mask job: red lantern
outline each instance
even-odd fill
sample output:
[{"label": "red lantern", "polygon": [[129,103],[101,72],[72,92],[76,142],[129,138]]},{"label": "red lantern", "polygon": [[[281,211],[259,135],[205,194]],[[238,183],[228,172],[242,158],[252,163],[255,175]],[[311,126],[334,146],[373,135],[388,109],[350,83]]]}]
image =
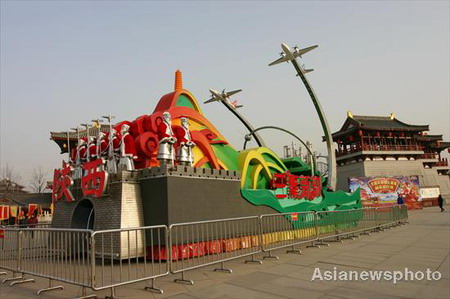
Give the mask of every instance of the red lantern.
[{"label": "red lantern", "polygon": [[353,141],[354,139],[354,137],[353,136],[349,136],[348,139],[349,141]]},{"label": "red lantern", "polygon": [[380,137],[380,132],[378,130],[376,133],[376,137]]},{"label": "red lantern", "polygon": [[363,136],[363,134],[362,130],[359,130],[358,133],[359,136]]}]

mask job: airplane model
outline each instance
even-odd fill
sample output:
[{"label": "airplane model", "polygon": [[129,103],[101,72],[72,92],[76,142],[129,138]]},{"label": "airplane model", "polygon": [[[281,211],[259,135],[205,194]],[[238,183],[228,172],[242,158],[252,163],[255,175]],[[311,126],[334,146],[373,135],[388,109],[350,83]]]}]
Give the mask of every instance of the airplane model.
[{"label": "airplane model", "polygon": [[[294,48],[292,52],[289,47],[289,46],[283,43],[281,45],[283,52],[280,53],[281,57],[278,59],[269,64],[269,66],[275,65],[284,62],[288,62],[294,60],[298,57],[302,58],[302,55],[318,47],[318,45],[311,46],[306,48],[300,49],[296,46]],[[305,73],[310,72],[313,70],[311,69],[307,69],[309,70],[304,70]]]},{"label": "airplane model", "polygon": [[238,105],[237,101],[230,101],[230,96],[231,96],[242,91],[242,89],[241,89],[225,92],[225,88],[220,94],[217,90],[210,89],[211,97],[212,98],[208,100],[203,103],[206,104],[213,102],[219,102],[219,101],[229,105],[235,109],[237,109],[243,107],[243,105]]}]

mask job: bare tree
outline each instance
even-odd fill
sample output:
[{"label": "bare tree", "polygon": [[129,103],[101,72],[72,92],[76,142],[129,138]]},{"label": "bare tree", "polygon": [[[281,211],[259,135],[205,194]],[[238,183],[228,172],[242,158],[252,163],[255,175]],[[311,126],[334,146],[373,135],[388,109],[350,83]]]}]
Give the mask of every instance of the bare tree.
[{"label": "bare tree", "polygon": [[7,193],[13,193],[17,191],[20,191],[24,188],[19,183],[21,179],[21,176],[17,173],[16,172],[13,167],[12,167],[8,164],[7,164],[1,168],[1,174],[0,178],[3,182],[4,192]]},{"label": "bare tree", "polygon": [[41,165],[33,168],[30,185],[31,189],[34,193],[43,193],[46,187],[46,172],[42,169]]}]

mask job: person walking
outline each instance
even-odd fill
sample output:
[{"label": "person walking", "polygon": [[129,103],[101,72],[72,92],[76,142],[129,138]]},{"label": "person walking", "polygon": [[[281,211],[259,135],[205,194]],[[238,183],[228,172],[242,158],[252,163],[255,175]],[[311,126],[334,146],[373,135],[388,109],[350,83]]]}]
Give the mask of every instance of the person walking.
[{"label": "person walking", "polygon": [[401,194],[399,193],[398,192],[397,205],[402,205],[404,204],[404,200]]},{"label": "person walking", "polygon": [[[37,215],[38,217],[38,212],[36,208],[31,216],[27,221],[28,228],[36,228],[37,224],[38,224],[38,220]],[[31,238],[34,238],[34,230],[31,230]]]},{"label": "person walking", "polygon": [[19,221],[19,227],[22,228],[26,228],[28,221],[28,216],[26,212],[23,212],[22,217]]},{"label": "person walking", "polygon": [[438,203],[442,213],[443,212],[444,212],[445,209],[443,207],[443,198],[441,194],[439,194],[438,199]]},{"label": "person walking", "polygon": [[38,220],[37,215],[38,217],[38,211],[36,210],[35,209],[31,217],[27,220],[27,224],[29,228],[36,228],[37,224],[38,224]]}]

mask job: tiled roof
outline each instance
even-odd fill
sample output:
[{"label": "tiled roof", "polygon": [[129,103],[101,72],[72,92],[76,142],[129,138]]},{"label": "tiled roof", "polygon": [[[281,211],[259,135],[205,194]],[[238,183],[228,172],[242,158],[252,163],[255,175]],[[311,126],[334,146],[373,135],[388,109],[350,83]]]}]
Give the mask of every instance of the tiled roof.
[{"label": "tiled roof", "polygon": [[388,116],[375,116],[353,115],[349,114],[340,130],[332,134],[333,138],[334,139],[339,137],[348,135],[360,129],[365,130],[395,131],[401,131],[420,132],[429,130],[429,125],[411,125],[403,122],[397,119],[394,115]]},{"label": "tiled roof", "polygon": [[[40,205],[45,208],[49,208],[52,202],[52,194],[50,193],[13,193],[11,194],[6,194],[0,195],[0,199],[5,199],[11,203],[9,204],[24,206],[28,206],[28,204],[36,204]],[[6,201],[4,204],[8,204]]]},{"label": "tiled roof", "polygon": [[[50,132],[50,139],[53,140],[58,139],[62,139],[67,140],[67,132]],[[89,135],[92,136],[96,136],[98,131],[97,130],[99,129],[92,127],[88,129],[89,131]],[[77,133],[74,131],[70,131],[69,134],[69,139],[77,141]],[[100,128],[102,132],[109,132],[109,125],[105,124],[101,124],[101,128]],[[86,130],[80,130],[79,132],[79,136],[81,137],[85,137],[86,135]]]},{"label": "tiled roof", "polygon": [[421,131],[430,129],[428,125],[413,125],[407,124],[395,118],[391,118],[390,116],[370,116],[354,115],[352,119],[358,123],[359,127],[363,128],[386,129],[393,129],[408,130]]},{"label": "tiled roof", "polygon": [[443,139],[443,135],[423,135],[421,136],[416,136],[416,139],[422,141],[439,141]]}]

